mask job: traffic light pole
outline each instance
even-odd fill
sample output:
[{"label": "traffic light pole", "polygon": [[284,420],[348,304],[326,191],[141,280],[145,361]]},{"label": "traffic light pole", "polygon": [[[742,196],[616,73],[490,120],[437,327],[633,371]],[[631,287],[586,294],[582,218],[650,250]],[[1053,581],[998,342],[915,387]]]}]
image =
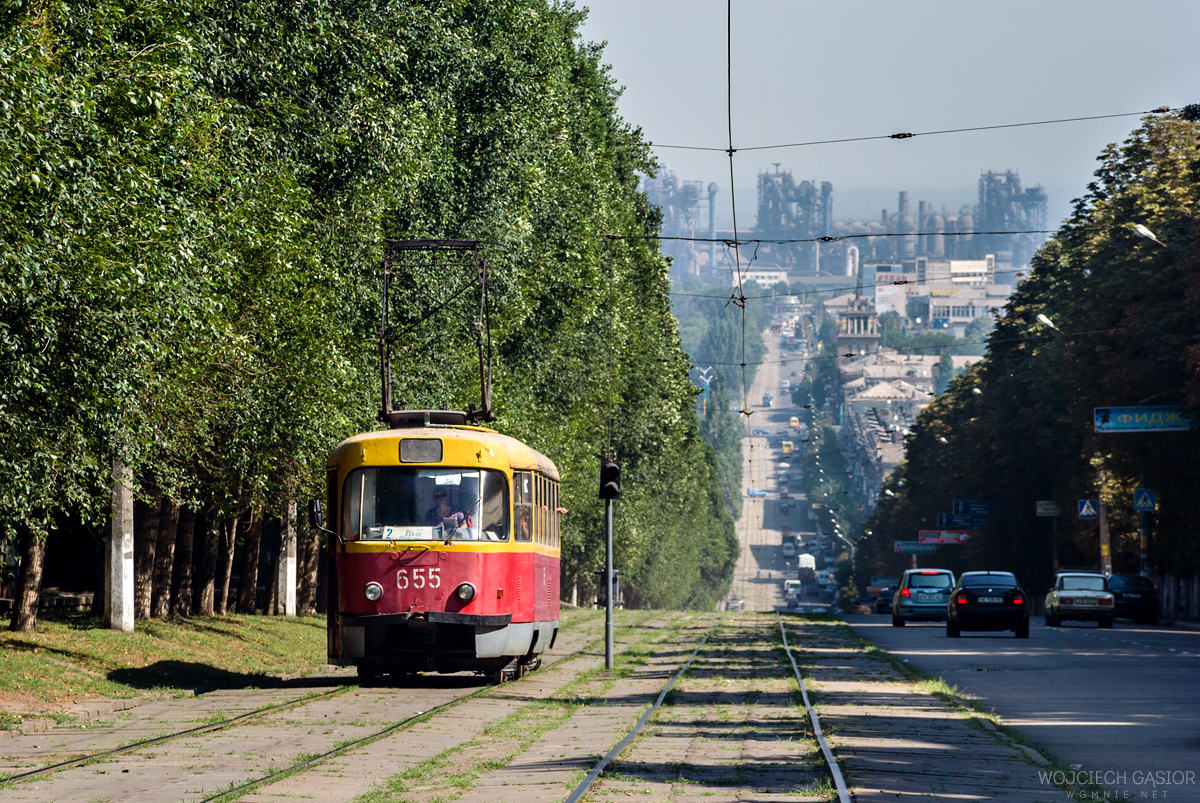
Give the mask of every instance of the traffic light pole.
[{"label": "traffic light pole", "polygon": [[613,541],[612,536],[613,514],[613,499],[605,499],[605,548],[606,552],[605,581],[605,598],[606,602],[605,623],[605,669],[611,671],[614,667],[614,637],[613,614],[614,597],[613,590]]}]

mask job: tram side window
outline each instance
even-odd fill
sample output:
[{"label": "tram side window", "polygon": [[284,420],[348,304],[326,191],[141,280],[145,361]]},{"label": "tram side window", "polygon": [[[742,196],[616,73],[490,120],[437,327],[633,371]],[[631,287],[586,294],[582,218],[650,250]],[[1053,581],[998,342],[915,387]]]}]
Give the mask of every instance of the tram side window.
[{"label": "tram side window", "polygon": [[559,483],[553,483],[552,488],[552,521],[553,523],[551,545],[557,548],[560,544],[560,524],[559,503]]},{"label": "tram side window", "polygon": [[516,521],[515,534],[515,541],[527,542],[531,540],[533,531],[532,522],[533,475],[529,472],[514,472],[514,505]]},{"label": "tram side window", "polygon": [[534,490],[534,539],[535,543],[542,543],[544,538],[544,515],[543,511],[544,501],[544,480],[539,474],[534,474],[535,481]]}]

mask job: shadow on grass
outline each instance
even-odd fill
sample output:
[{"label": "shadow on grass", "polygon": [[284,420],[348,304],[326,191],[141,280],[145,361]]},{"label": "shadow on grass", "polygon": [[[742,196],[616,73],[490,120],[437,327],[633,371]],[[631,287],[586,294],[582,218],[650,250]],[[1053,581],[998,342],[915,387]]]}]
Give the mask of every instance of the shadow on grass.
[{"label": "shadow on grass", "polygon": [[[131,667],[115,669],[106,674],[109,680],[137,689],[189,689],[198,691],[216,689],[272,688],[335,685],[340,679],[325,677],[309,679],[303,678],[286,682],[262,673],[233,671],[203,663],[177,660],[161,660],[142,667]],[[343,682],[350,683],[351,678],[345,678]]]}]

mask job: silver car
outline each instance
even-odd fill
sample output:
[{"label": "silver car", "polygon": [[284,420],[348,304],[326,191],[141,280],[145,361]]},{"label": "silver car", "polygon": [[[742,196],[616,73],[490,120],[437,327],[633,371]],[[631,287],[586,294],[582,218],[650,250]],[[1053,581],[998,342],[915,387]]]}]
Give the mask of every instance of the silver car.
[{"label": "silver car", "polygon": [[946,622],[948,596],[955,583],[954,575],[950,570],[936,569],[906,569],[893,596],[892,624],[896,627],[902,627],[909,621]]}]

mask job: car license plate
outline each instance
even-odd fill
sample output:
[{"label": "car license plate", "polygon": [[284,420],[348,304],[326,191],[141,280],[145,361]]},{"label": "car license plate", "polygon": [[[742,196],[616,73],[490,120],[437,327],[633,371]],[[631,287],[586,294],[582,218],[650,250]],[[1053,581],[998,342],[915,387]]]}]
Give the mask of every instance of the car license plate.
[{"label": "car license plate", "polygon": [[1096,598],[1076,597],[1075,602],[1076,605],[1096,605]]},{"label": "car license plate", "polygon": [[942,596],[938,594],[918,594],[918,602],[938,602],[942,601]]},{"label": "car license plate", "polygon": [[979,603],[992,604],[998,604],[1004,601],[1002,597],[982,597],[978,598]]},{"label": "car license plate", "polygon": [[1141,597],[1140,593],[1126,593],[1125,596],[1127,598],[1136,599]]}]

